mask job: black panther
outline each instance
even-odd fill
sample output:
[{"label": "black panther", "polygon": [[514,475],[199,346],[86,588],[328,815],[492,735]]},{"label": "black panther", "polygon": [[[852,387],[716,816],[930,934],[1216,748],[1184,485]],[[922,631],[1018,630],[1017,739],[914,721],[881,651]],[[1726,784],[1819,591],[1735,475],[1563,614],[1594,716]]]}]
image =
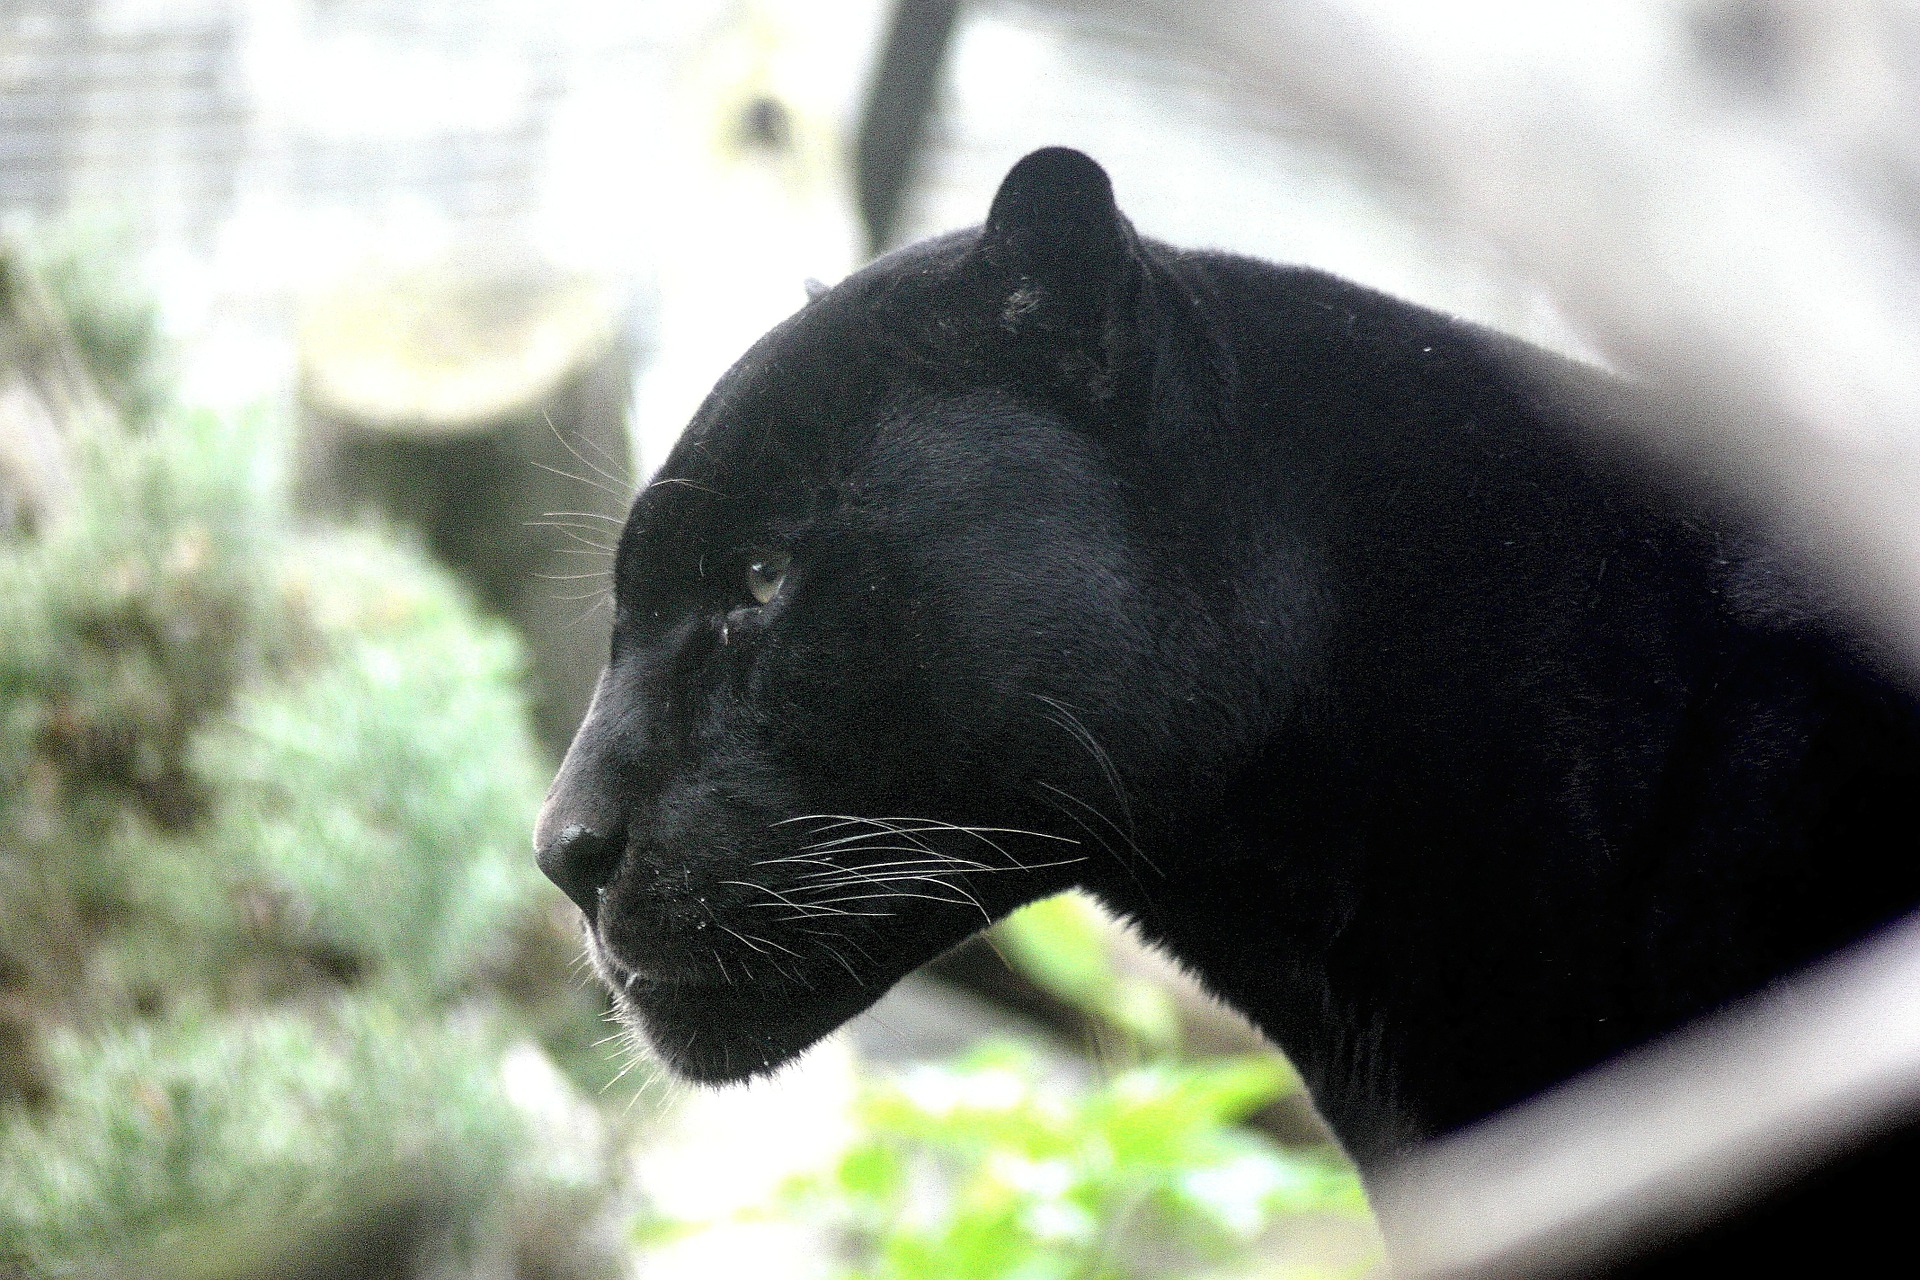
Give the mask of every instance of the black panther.
[{"label": "black panther", "polygon": [[630,512],[614,565],[612,654],[538,823],[539,864],[585,913],[589,951],[623,1019],[683,1078],[722,1083],[773,1071],[880,997],[897,980],[1023,903],[1077,885],[1135,924],[1285,1050],[1363,1171],[1743,995],[1906,912],[1920,900],[1920,707],[1877,646],[1784,539],[1708,479],[1649,461],[1643,444],[1669,409],[1632,382],[1316,271],[1175,248],[1136,235],[1094,161],[1058,147],[1030,154],[1006,176],[984,225],[890,253],[815,299],[757,343],[718,384]]}]

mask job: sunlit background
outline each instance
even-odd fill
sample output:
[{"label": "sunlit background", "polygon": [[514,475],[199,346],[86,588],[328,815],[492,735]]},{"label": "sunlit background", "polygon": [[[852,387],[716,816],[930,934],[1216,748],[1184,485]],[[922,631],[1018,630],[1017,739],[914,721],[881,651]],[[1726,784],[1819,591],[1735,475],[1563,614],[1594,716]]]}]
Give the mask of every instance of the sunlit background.
[{"label": "sunlit background", "polygon": [[[533,873],[526,832],[604,646],[603,555],[618,516],[718,374],[760,333],[879,249],[980,220],[1005,168],[1032,147],[1067,142],[1099,158],[1144,234],[1318,266],[1582,356],[1621,352],[1517,238],[1474,234],[1411,158],[1349,143],[1325,113],[1154,25],[1155,5],[960,6],[933,73],[923,134],[881,217],[858,177],[896,5],[878,0],[0,0],[0,563],[0,1275],[617,1277],[1363,1275],[1379,1258],[1363,1198],[1277,1057],[1082,901],[1048,902],[919,978],[775,1082],[705,1095],[665,1083],[602,1023],[563,900]],[[1751,53],[1734,5],[1632,4],[1510,38],[1498,3],[1434,25],[1420,6],[1371,1],[1343,7],[1426,51],[1605,104],[1678,58]],[[1863,136],[1910,111],[1834,26],[1837,74],[1866,104],[1836,125],[1816,82],[1806,118]]]}]

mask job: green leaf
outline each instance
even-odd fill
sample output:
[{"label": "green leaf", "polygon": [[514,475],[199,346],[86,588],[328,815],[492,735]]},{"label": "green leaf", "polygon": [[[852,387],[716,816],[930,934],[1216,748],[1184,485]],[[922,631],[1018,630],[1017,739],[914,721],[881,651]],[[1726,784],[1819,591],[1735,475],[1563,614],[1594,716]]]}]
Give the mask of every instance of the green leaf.
[{"label": "green leaf", "polygon": [[1166,992],[1153,983],[1121,975],[1111,959],[1112,935],[1117,928],[1091,900],[1078,893],[1063,893],[1029,905],[995,926],[996,947],[1030,978],[1060,998],[1083,1009],[1152,1050],[1166,1052],[1179,1044],[1179,1024],[1176,1007]]}]

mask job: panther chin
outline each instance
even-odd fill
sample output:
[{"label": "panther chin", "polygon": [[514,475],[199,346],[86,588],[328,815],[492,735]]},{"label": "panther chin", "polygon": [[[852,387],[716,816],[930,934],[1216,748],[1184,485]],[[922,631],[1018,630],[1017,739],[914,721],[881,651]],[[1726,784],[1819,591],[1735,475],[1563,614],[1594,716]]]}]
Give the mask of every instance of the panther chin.
[{"label": "panther chin", "polygon": [[773,979],[760,972],[751,982],[650,976],[619,960],[589,927],[588,955],[611,996],[614,1011],[624,1028],[676,1076],[698,1085],[736,1084],[777,1072],[873,1003],[889,987],[845,972],[798,973]]}]

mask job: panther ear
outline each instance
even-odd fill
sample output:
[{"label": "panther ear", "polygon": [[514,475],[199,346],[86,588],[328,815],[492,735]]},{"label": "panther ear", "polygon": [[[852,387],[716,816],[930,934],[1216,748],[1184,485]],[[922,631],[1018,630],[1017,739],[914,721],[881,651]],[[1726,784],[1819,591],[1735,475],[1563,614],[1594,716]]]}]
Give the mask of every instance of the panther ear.
[{"label": "panther ear", "polygon": [[1028,154],[1011,169],[998,190],[980,237],[979,251],[988,267],[999,328],[1019,339],[1022,348],[1047,354],[1049,366],[1062,378],[1096,400],[1111,396],[1141,268],[1139,244],[1130,224],[1117,208],[1107,173],[1087,155],[1065,147],[1050,147]]}]

